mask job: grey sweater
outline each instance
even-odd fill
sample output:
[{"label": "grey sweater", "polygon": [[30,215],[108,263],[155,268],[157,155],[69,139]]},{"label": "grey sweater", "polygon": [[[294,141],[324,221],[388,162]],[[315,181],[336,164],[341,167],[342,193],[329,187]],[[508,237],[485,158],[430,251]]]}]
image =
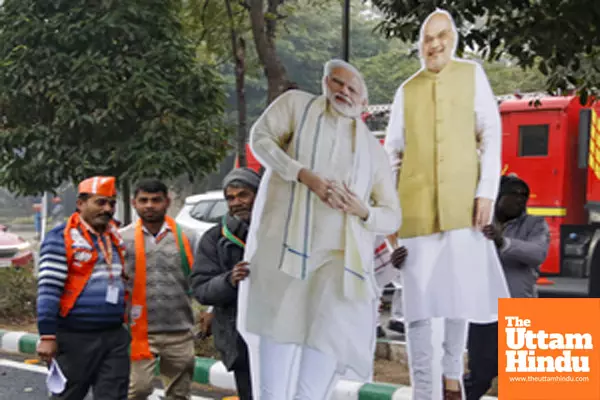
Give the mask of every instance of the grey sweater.
[{"label": "grey sweater", "polygon": [[504,228],[504,236],[505,242],[502,248],[498,250],[499,255],[505,274],[511,297],[516,298],[524,298],[537,297],[536,282],[539,276],[539,268],[546,258],[550,241],[550,234],[548,225],[543,217],[533,216],[524,214],[519,217],[507,222]]},{"label": "grey sweater", "polygon": [[[156,244],[153,235],[144,230],[146,258],[146,299],[148,310],[148,333],[181,332],[191,330],[194,323],[193,312],[191,306],[191,299],[188,294],[189,288],[189,279],[184,278],[179,251],[174,234],[170,231]],[[135,246],[134,242],[135,224],[131,224],[120,230],[126,247],[125,264],[126,272],[130,278],[129,284],[132,289],[135,276]],[[184,230],[193,249],[195,244],[194,233]]]}]

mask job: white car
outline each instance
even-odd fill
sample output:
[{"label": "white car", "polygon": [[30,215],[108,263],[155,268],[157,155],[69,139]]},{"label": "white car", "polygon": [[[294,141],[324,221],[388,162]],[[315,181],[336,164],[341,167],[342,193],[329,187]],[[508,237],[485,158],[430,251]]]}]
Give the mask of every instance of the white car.
[{"label": "white car", "polygon": [[194,195],[187,197],[184,205],[176,217],[176,222],[184,227],[197,232],[196,244],[205,232],[218,223],[221,219],[228,211],[227,203],[224,197],[223,191],[211,191],[202,194]]}]

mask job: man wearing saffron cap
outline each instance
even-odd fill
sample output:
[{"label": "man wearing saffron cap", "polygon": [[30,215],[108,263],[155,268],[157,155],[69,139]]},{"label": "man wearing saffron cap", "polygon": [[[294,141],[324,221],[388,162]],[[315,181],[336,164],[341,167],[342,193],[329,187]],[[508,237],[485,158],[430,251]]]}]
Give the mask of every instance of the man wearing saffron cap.
[{"label": "man wearing saffron cap", "polygon": [[239,301],[239,325],[241,334],[258,335],[260,346],[250,345],[255,398],[262,400],[329,400],[339,377],[353,371],[354,375],[366,381],[370,378],[373,362],[379,289],[374,274],[375,236],[394,233],[400,225],[400,210],[385,152],[361,119],[361,113],[368,100],[367,88],[359,71],[351,65],[340,60],[333,60],[325,64],[322,82],[323,94],[317,95],[290,89],[274,101],[252,127],[250,142],[253,152],[266,170],[257,195],[244,260],[249,262],[249,278],[241,283]]},{"label": "man wearing saffron cap", "polygon": [[132,344],[131,349],[131,373],[129,395],[129,400],[146,400],[154,390],[153,383],[157,362],[161,375],[164,379],[166,400],[185,400],[189,398],[194,367],[194,339],[192,330],[194,322],[190,293],[189,276],[194,259],[191,243],[195,242],[193,232],[184,231],[172,218],[166,215],[170,202],[167,185],[157,179],[144,179],[136,185],[132,203],[140,219],[121,230],[126,249],[126,270],[132,292],[131,325]]},{"label": "man wearing saffron cap", "polygon": [[125,286],[123,273],[124,253],[123,243],[112,218],[115,211],[116,196],[115,177],[96,176],[82,181],[78,187],[77,210],[67,221],[51,230],[41,245],[38,280],[37,315],[40,340],[36,352],[46,362],[56,362],[66,377],[66,386],[61,393],[55,393],[52,398],[63,400],[83,400],[91,386],[95,399],[121,400],[126,398],[129,378],[129,357],[128,352],[130,337],[124,325],[125,307]]},{"label": "man wearing saffron cap", "polygon": [[[409,253],[402,271],[404,314],[414,400],[439,400],[435,394],[443,388],[445,399],[454,400],[464,398],[461,383],[468,320],[492,323],[497,317],[498,298],[510,297],[502,269],[493,244],[485,238],[482,230],[491,220],[500,177],[501,157],[501,122],[496,101],[484,71],[478,63],[453,58],[459,37],[450,14],[438,8],[422,24],[419,46],[423,68],[403,83],[397,92],[392,107],[385,144],[392,165],[397,171],[397,188],[402,210],[403,225],[397,234]],[[433,371],[439,372],[439,364],[433,365],[432,318],[443,318],[443,344],[436,343],[443,351],[441,376],[434,376]]]}]

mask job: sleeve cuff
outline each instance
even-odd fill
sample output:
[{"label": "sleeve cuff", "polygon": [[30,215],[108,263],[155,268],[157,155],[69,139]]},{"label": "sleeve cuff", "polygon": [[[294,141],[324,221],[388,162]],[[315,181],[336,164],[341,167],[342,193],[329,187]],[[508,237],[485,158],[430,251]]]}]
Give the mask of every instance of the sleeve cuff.
[{"label": "sleeve cuff", "polygon": [[361,218],[359,218],[360,222],[363,226],[363,227],[368,228],[368,227],[373,225],[375,217],[374,216],[373,208],[369,206],[367,208],[369,213],[367,218],[368,219],[364,220]]},{"label": "sleeve cuff", "polygon": [[231,279],[232,272],[230,271],[225,273],[224,272],[223,279],[225,280],[227,287],[228,287],[235,290],[237,288],[231,283]]},{"label": "sleeve cuff", "polygon": [[57,328],[56,327],[56,323],[52,322],[38,322],[38,330],[40,337],[42,337],[55,336]]},{"label": "sleeve cuff", "polygon": [[298,175],[301,169],[304,168],[302,164],[296,160],[292,159],[289,166],[288,170],[289,176],[284,178],[287,178],[288,181],[291,181],[298,182]]}]

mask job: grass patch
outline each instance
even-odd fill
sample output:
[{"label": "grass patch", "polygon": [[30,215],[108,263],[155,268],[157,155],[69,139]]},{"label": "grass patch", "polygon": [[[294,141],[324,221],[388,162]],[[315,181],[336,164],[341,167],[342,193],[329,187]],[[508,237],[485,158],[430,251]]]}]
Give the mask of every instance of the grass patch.
[{"label": "grass patch", "polygon": [[37,282],[30,267],[22,268],[0,268],[0,321],[7,324],[26,324],[35,320],[36,312]]},{"label": "grass patch", "polygon": [[203,339],[197,339],[195,342],[195,354],[200,357],[211,358],[216,359],[220,359],[220,354],[214,346],[213,336]]}]

